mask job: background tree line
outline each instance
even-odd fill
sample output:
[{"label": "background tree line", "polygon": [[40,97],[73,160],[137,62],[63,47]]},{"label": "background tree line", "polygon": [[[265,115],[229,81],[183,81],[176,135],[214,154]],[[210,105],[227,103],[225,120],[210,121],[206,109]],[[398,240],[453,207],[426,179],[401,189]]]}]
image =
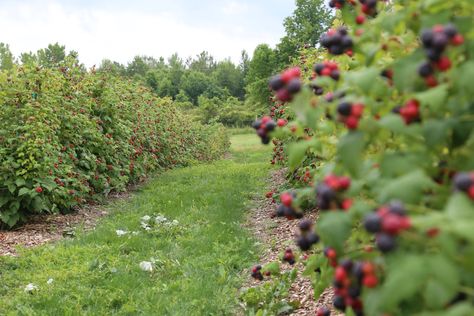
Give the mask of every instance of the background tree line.
[{"label": "background tree line", "polygon": [[[267,110],[271,94],[268,88],[268,78],[294,61],[300,54],[300,50],[305,47],[315,47],[320,37],[332,23],[332,15],[325,5],[324,0],[296,0],[296,8],[292,15],[284,20],[285,34],[274,49],[267,44],[261,44],[256,47],[251,58],[246,51],[242,51],[240,62],[237,64],[228,59],[217,61],[210,53],[205,51],[194,57],[182,58],[176,53],[166,59],[164,57],[136,56],[130,63],[122,64],[105,58],[97,68],[97,71],[106,71],[124,77],[139,81],[154,91],[159,97],[172,99],[184,110],[191,112],[196,119],[204,123],[221,122],[227,125],[241,126],[248,125],[259,114]],[[6,70],[11,69],[14,64],[37,64],[44,67],[57,67],[69,56],[77,58],[78,53],[74,51],[67,52],[66,47],[56,43],[36,52],[22,53],[18,59],[14,57],[7,44],[0,43],[0,68]]]}]

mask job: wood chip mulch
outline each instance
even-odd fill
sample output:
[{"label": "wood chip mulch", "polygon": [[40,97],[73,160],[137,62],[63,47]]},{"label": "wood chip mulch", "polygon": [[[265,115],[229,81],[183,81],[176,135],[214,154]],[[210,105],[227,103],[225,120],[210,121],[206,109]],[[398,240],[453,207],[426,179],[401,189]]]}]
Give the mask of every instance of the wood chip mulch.
[{"label": "wood chip mulch", "polygon": [[[290,248],[297,250],[295,243],[295,238],[298,232],[298,224],[300,220],[289,221],[283,218],[271,218],[271,214],[275,211],[276,205],[272,203],[271,199],[267,199],[263,196],[255,199],[256,206],[249,213],[249,217],[246,225],[254,234],[265,250],[261,255],[261,259],[259,263],[263,265],[275,261],[280,261],[285,249]],[[317,310],[323,306],[332,307],[333,290],[329,288],[318,298],[315,299],[313,289],[310,280],[300,274],[305,268],[300,262],[295,265],[299,271],[298,276],[290,290],[288,301],[299,301],[299,308],[293,311],[290,315],[315,315]],[[269,181],[271,184],[270,190],[274,191],[284,184],[286,171],[285,169],[272,172]],[[260,283],[251,278],[250,271],[245,271],[249,277],[248,281],[245,287],[251,287],[258,286]],[[305,218],[317,221],[318,216],[318,212],[315,210],[305,214]],[[282,264],[282,271],[288,271],[294,268],[286,264]],[[332,309],[331,315],[343,315]]]},{"label": "wood chip mulch", "polygon": [[[26,223],[12,230],[0,230],[0,256],[18,256],[17,246],[28,248],[38,246],[47,243],[56,241],[74,234],[74,230],[78,227],[85,230],[93,229],[100,218],[108,214],[103,205],[91,204],[82,206],[69,214],[48,214],[31,216]],[[110,200],[121,199],[125,199],[130,197],[130,193],[116,193],[109,195]]]}]

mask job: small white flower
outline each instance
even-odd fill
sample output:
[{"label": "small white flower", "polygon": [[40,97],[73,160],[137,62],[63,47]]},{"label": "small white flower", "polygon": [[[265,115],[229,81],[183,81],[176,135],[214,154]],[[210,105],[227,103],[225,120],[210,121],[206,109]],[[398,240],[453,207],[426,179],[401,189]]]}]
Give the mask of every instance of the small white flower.
[{"label": "small white flower", "polygon": [[138,231],[134,231],[133,230],[132,235],[137,236],[135,235],[139,235],[139,232]]},{"label": "small white flower", "polygon": [[129,232],[122,230],[116,230],[117,237],[118,236],[120,237],[125,235]]},{"label": "small white flower", "polygon": [[146,223],[143,223],[142,221],[141,226],[142,228],[148,231],[149,230],[152,228]]},{"label": "small white flower", "polygon": [[166,222],[169,220],[166,217],[160,214],[157,217],[156,215],[155,222],[157,224],[161,224]]},{"label": "small white flower", "polygon": [[145,223],[150,221],[151,219],[151,217],[147,215],[146,215],[142,217],[141,220],[142,222],[146,222]]},{"label": "small white flower", "polygon": [[24,290],[25,292],[30,293],[35,291],[38,290],[38,286],[32,283],[31,283],[27,285]]},{"label": "small white flower", "polygon": [[146,261],[142,261],[139,265],[141,269],[142,270],[148,272],[152,272],[153,270],[153,266],[152,262]]},{"label": "small white flower", "polygon": [[47,280],[47,284],[50,285],[54,282],[54,279],[50,278]]},{"label": "small white flower", "polygon": [[173,225],[177,225],[180,223],[176,220],[173,220],[172,223]]}]

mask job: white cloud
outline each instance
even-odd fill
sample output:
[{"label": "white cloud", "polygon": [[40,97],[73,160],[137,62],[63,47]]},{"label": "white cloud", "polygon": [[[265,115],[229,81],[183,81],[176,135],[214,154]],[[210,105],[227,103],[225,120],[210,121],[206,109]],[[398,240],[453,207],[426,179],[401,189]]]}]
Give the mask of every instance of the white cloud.
[{"label": "white cloud", "polygon": [[229,15],[236,15],[244,13],[248,11],[249,7],[246,3],[235,1],[229,1],[227,2],[226,2],[222,10],[223,13]]},{"label": "white cloud", "polygon": [[[219,59],[230,57],[235,61],[239,61],[241,49],[245,49],[251,52],[260,43],[264,42],[272,44],[278,41],[279,34],[268,33],[264,30],[249,30],[243,25],[226,25],[213,28],[192,25],[190,21],[182,21],[170,12],[149,12],[117,9],[113,10],[78,8],[67,7],[56,0],[43,1],[34,0],[21,3],[0,4],[0,29],[4,30],[0,38],[1,42],[8,43],[16,56],[25,51],[34,51],[56,42],[67,46],[67,50],[78,50],[81,61],[88,65],[99,64],[102,59],[107,58],[124,63],[131,60],[136,55],[169,56],[177,51],[183,57],[194,55],[205,49]],[[240,5],[235,1],[226,3],[225,10],[230,14],[246,11],[246,5]]]}]

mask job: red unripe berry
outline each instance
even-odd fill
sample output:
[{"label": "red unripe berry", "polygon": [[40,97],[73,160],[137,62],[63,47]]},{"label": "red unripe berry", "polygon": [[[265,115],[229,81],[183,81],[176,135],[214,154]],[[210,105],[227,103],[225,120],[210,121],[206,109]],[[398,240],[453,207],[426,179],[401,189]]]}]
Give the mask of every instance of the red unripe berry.
[{"label": "red unripe berry", "polygon": [[330,259],[335,259],[337,258],[337,254],[335,250],[331,248],[328,248],[326,252],[326,256]]},{"label": "red unripe berry", "polygon": [[373,264],[369,262],[365,262],[362,267],[362,270],[365,275],[370,275],[375,273],[375,268],[374,264]]},{"label": "red unripe berry", "polygon": [[451,41],[451,42],[454,46],[458,46],[463,44],[464,42],[464,37],[460,34],[456,34]]},{"label": "red unripe berry", "polygon": [[348,210],[352,207],[353,201],[352,199],[346,199],[341,203],[343,204],[341,206],[343,210]]},{"label": "red unripe berry", "polygon": [[324,76],[330,76],[331,72],[331,69],[327,67],[325,68],[321,71],[321,75]]},{"label": "red unripe berry", "polygon": [[34,190],[38,193],[42,193],[43,191],[42,187],[40,186],[39,186]]},{"label": "red unripe berry", "polygon": [[362,116],[364,109],[364,105],[360,103],[354,103],[351,108],[351,115],[356,116],[354,117],[360,118]]},{"label": "red unripe berry", "polygon": [[468,193],[469,197],[474,200],[474,185],[473,185],[469,188]]},{"label": "red unripe berry", "polygon": [[350,49],[346,51],[346,56],[347,54],[350,58],[351,57],[353,56],[353,52],[352,49]]},{"label": "red unripe berry", "polygon": [[271,191],[269,192],[267,192],[265,196],[267,197],[265,198],[271,198],[273,196],[273,192]]},{"label": "red unripe berry", "polygon": [[441,71],[443,72],[448,70],[450,69],[452,65],[450,59],[446,56],[442,56],[438,62],[436,64],[437,68]]},{"label": "red unripe berry", "polygon": [[437,236],[439,234],[440,230],[439,228],[435,227],[428,229],[426,233],[428,237],[433,238]]},{"label": "red unripe berry", "polygon": [[436,87],[438,84],[438,82],[435,76],[431,75],[425,78],[425,82],[428,87]]},{"label": "red unripe berry", "polygon": [[360,25],[364,23],[365,21],[365,16],[361,15],[358,15],[356,18],[356,23]]},{"label": "red unripe berry", "polygon": [[277,95],[276,93],[278,99],[283,102],[286,102],[291,100],[291,95],[288,91],[287,89],[281,89],[277,91]]},{"label": "red unripe berry", "polygon": [[292,205],[293,199],[292,195],[288,193],[283,193],[280,197],[282,204],[288,207],[290,207]]},{"label": "red unripe berry", "polygon": [[326,66],[331,70],[338,70],[338,66],[336,62],[331,61],[327,61],[326,63],[325,61]]},{"label": "red unripe berry", "polygon": [[296,78],[300,78],[301,74],[301,71],[299,67],[294,67],[286,70],[282,73],[282,77],[281,78],[283,82],[287,83]]},{"label": "red unripe berry", "polygon": [[340,183],[338,177],[334,175],[328,175],[324,180],[324,181],[328,186],[334,190],[339,190],[340,188]]},{"label": "red unripe berry", "polygon": [[262,125],[267,123],[271,121],[272,120],[271,117],[267,116],[265,116],[261,119]]},{"label": "red unripe berry", "polygon": [[444,26],[439,24],[434,26],[433,25],[432,31],[436,33],[443,33],[444,31]]},{"label": "red unripe berry", "polygon": [[345,122],[347,128],[351,130],[357,129],[359,121],[359,119],[358,118],[354,116],[351,116],[347,118]]},{"label": "red unripe berry", "polygon": [[402,224],[401,219],[399,215],[392,214],[388,214],[383,218],[382,223],[382,230],[388,234],[392,235],[396,235],[399,234],[402,229]]},{"label": "red unripe berry", "polygon": [[369,275],[365,276],[364,277],[362,282],[365,287],[372,288],[376,287],[378,283],[378,280],[376,276],[372,274],[373,275]]},{"label": "red unripe berry", "polygon": [[339,185],[342,190],[345,190],[349,188],[351,184],[351,179],[348,177],[340,177],[339,180]]},{"label": "red unripe berry", "polygon": [[341,282],[343,282],[347,277],[347,273],[343,266],[338,266],[335,271],[334,277],[336,281]]},{"label": "red unripe berry", "polygon": [[288,122],[284,119],[278,119],[277,121],[277,125],[280,127],[282,127],[286,125],[287,123]]}]

